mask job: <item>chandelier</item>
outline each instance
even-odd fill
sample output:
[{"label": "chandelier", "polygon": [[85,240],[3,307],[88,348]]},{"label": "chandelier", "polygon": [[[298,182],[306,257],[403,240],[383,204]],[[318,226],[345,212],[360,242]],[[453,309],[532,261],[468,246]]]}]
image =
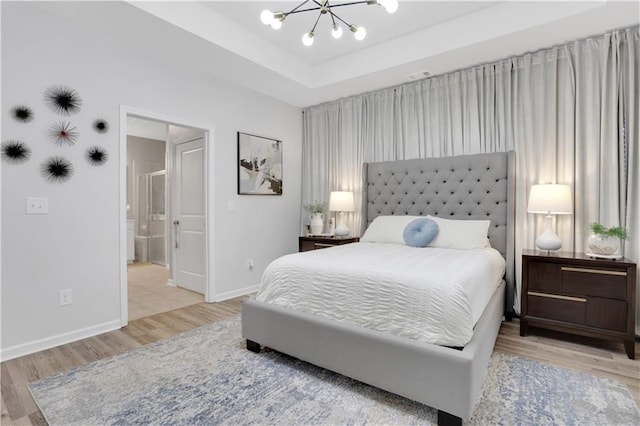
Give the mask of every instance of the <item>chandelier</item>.
[{"label": "chandelier", "polygon": [[[319,11],[318,15],[313,26],[310,31],[302,36],[302,41],[305,46],[312,46],[314,39],[314,34],[320,18],[324,15],[329,14],[331,18],[331,22],[332,26],[331,33],[334,38],[339,39],[343,34],[343,30],[339,23],[340,22],[353,33],[356,40],[363,40],[366,36],[366,31],[364,27],[351,24],[338,16],[333,10],[335,8],[362,4],[383,6],[389,14],[394,13],[398,10],[398,0],[373,0],[351,1],[339,3],[328,0],[306,0],[288,12],[272,12],[266,9],[261,13],[260,18],[263,24],[269,25],[276,30],[280,28],[284,20],[290,15],[298,13],[314,11]],[[308,3],[311,3],[308,8],[300,9]]]}]

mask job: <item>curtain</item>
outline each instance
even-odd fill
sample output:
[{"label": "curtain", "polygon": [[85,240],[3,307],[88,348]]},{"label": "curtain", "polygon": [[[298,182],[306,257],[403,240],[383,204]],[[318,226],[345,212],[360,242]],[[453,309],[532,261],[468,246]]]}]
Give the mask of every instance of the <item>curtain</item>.
[{"label": "curtain", "polygon": [[[517,289],[520,288],[521,267],[519,254],[523,248],[533,248],[536,235],[543,230],[543,216],[526,213],[526,206],[529,188],[536,183],[558,183],[571,185],[574,199],[574,214],[556,216],[556,231],[563,241],[563,251],[584,251],[588,224],[596,220],[608,226],[626,225],[632,236],[626,246],[626,256],[639,261],[638,197],[639,190],[638,103],[638,43],[640,27],[634,27],[505,60],[303,109],[303,204],[315,201],[328,201],[330,190],[353,190],[357,206],[362,204],[362,163],[368,162],[515,150],[516,154],[516,260]],[[349,217],[352,233],[361,234],[365,226],[360,210]],[[519,290],[513,307],[519,312]],[[303,211],[301,218],[303,224],[309,220]]]},{"label": "curtain", "polygon": [[[622,147],[620,151],[621,175],[620,174],[621,225],[627,228],[630,236],[625,245],[625,256],[640,264],[640,135],[639,121],[640,113],[639,97],[640,65],[640,31],[627,28],[624,39],[617,39],[621,64],[620,71],[620,90],[621,96],[619,121],[620,143]],[[640,292],[636,287],[636,335],[640,335]],[[636,282],[640,287],[640,268],[637,272]]]}]

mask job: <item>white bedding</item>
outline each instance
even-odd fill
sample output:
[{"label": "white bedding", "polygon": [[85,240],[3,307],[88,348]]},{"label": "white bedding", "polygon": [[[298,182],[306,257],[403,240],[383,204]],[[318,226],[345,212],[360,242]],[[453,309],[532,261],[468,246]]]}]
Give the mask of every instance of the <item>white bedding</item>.
[{"label": "white bedding", "polygon": [[506,261],[494,248],[467,250],[432,248],[416,248],[398,244],[355,243],[284,256],[271,263],[266,269],[256,299],[331,319],[438,345],[463,346],[471,339],[474,326],[504,275]]}]

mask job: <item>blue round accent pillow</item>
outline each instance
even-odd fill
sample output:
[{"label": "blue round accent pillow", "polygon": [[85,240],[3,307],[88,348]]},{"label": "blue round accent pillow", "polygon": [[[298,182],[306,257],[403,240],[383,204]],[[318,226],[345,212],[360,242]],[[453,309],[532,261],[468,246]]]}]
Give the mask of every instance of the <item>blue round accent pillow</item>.
[{"label": "blue round accent pillow", "polygon": [[422,218],[411,221],[405,228],[403,232],[403,237],[406,244],[413,247],[426,247],[437,236],[439,229],[438,225],[434,220],[426,218]]}]

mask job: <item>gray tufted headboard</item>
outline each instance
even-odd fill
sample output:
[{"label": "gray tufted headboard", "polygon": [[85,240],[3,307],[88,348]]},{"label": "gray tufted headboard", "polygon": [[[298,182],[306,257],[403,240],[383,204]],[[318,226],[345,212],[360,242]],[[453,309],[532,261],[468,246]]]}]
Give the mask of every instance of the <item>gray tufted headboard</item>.
[{"label": "gray tufted headboard", "polygon": [[392,161],[364,164],[365,187],[363,194],[364,215],[367,226],[378,215],[430,215],[453,219],[489,219],[491,223],[489,229],[489,238],[492,246],[504,256],[507,262],[506,274],[507,288],[507,312],[512,312],[513,298],[515,285],[514,268],[515,257],[514,248],[515,198],[514,182],[515,167],[515,152],[509,152],[422,159]]}]

